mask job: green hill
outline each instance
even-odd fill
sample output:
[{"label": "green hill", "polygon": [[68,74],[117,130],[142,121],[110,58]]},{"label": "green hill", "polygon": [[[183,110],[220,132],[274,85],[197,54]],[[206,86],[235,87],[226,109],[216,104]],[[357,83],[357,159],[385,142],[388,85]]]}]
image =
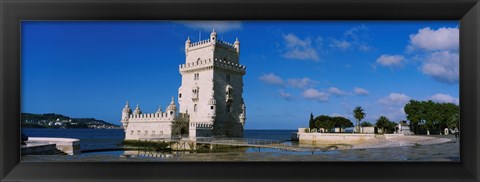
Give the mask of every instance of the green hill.
[{"label": "green hill", "polygon": [[73,118],[59,114],[51,113],[42,114],[22,113],[21,116],[21,123],[23,128],[94,128],[103,129],[107,128],[110,129],[114,129],[121,128],[120,126],[112,124],[102,120],[98,120],[94,118]]}]

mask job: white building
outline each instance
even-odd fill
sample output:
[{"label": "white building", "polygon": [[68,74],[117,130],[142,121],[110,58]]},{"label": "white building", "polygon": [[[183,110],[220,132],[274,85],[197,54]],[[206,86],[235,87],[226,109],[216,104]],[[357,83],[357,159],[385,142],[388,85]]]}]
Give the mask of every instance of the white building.
[{"label": "white building", "polygon": [[182,82],[178,92],[179,112],[177,115],[177,108],[175,103],[173,98],[165,113],[159,108],[156,113],[150,113],[146,114],[142,113],[138,105],[133,112],[127,102],[122,112],[122,122],[125,133],[125,140],[136,140],[144,138],[153,138],[168,137],[188,134],[189,138],[215,136],[238,137],[242,137],[246,115],[246,109],[243,97],[243,75],[245,75],[246,67],[239,64],[240,46],[238,39],[232,44],[224,41],[217,40],[217,34],[213,30],[209,39],[196,42],[191,42],[189,37],[185,43],[185,48],[186,60],[185,64],[179,65],[179,71],[182,76]]}]

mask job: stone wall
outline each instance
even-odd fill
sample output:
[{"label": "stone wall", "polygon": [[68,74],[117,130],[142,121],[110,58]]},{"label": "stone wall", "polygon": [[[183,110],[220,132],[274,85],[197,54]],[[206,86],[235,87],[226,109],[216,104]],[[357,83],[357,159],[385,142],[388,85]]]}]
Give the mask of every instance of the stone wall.
[{"label": "stone wall", "polygon": [[375,134],[362,134],[340,133],[298,133],[299,142],[302,143],[323,144],[337,144],[344,143],[346,144],[351,143],[355,143],[373,139],[375,138]]},{"label": "stone wall", "polygon": [[37,137],[28,137],[28,142],[36,143],[40,143],[55,144],[55,147],[59,150],[63,151],[69,155],[76,155],[81,153],[80,145],[80,141],[79,139],[65,138],[55,138]]}]

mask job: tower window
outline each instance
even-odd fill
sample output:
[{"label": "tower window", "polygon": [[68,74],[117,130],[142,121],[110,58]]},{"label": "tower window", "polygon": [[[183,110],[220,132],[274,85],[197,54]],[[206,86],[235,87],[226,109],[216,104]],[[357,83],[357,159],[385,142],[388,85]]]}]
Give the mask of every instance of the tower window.
[{"label": "tower window", "polygon": [[229,83],[230,81],[230,74],[226,74],[226,79]]},{"label": "tower window", "polygon": [[227,107],[226,111],[229,112],[230,112],[231,108],[230,104],[229,106],[228,104]]},{"label": "tower window", "polygon": [[211,108],[212,111],[214,108],[214,106],[209,107]]},{"label": "tower window", "polygon": [[179,94],[179,98],[181,98],[182,94],[180,92]]},{"label": "tower window", "polygon": [[194,107],[194,112],[197,112],[197,104],[195,104]]},{"label": "tower window", "polygon": [[198,80],[199,78],[199,73],[195,73],[194,76],[194,80]]}]

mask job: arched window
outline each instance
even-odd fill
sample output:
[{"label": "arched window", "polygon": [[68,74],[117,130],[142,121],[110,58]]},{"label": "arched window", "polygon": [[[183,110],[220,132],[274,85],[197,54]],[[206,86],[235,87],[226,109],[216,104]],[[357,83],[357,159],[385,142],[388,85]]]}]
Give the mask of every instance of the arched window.
[{"label": "arched window", "polygon": [[228,84],[225,91],[226,93],[225,92],[226,96],[226,100],[227,102],[231,102],[233,99],[233,87],[229,85]]},{"label": "arched window", "polygon": [[195,104],[194,107],[194,112],[197,112],[197,104]]},{"label": "arched window", "polygon": [[211,106],[211,110],[215,109],[214,108],[214,106]]}]

